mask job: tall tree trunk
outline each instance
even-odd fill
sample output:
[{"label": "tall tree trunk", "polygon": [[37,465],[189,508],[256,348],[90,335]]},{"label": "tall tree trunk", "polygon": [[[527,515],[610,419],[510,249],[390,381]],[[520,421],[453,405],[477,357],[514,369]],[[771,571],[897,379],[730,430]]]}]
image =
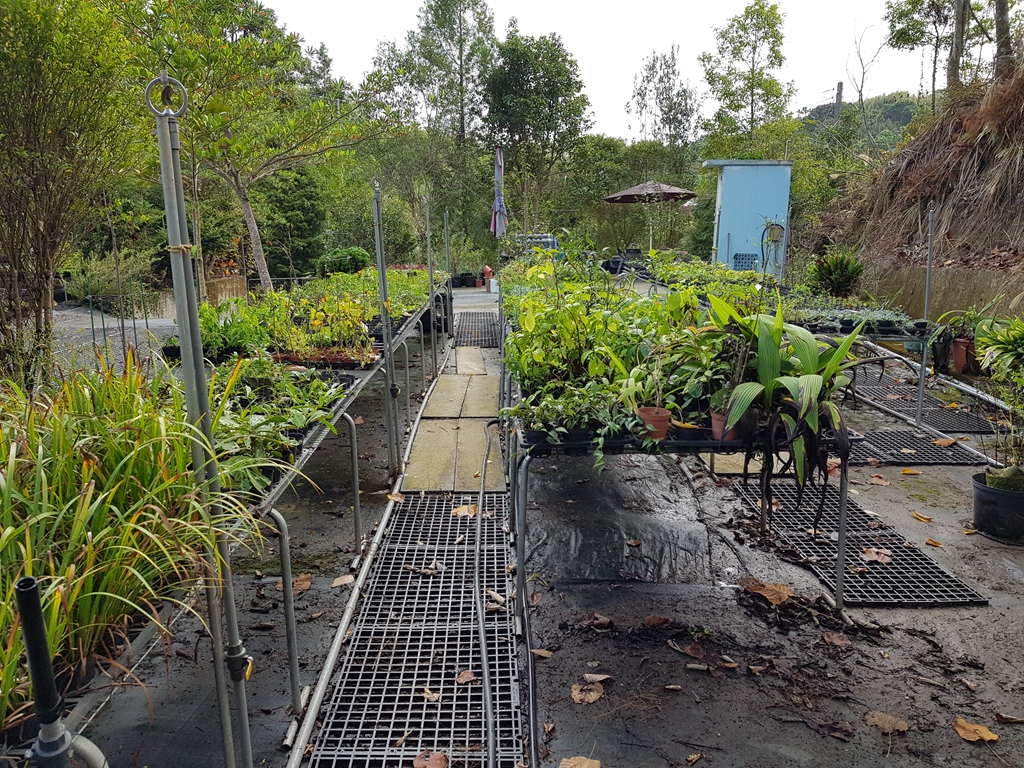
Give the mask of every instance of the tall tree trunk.
[{"label": "tall tree trunk", "polygon": [[1009,0],[994,0],[994,14],[996,39],[995,66],[995,75],[997,79],[1008,76],[1012,71],[1014,64],[1014,59],[1011,42],[1011,34],[1009,18]]},{"label": "tall tree trunk", "polygon": [[266,291],[271,291],[273,286],[266,261],[261,237],[248,194],[237,171],[232,173],[232,186],[240,203],[247,227],[249,235],[252,256],[259,276],[262,288]]},{"label": "tall tree trunk", "polygon": [[954,0],[953,18],[954,26],[947,65],[946,87],[948,92],[963,86],[960,76],[960,69],[964,52],[964,42],[969,0]]}]

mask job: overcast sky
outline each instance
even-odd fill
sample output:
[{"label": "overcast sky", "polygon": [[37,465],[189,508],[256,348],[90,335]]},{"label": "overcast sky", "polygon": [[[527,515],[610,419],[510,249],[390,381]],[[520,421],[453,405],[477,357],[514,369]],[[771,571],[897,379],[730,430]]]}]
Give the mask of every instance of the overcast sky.
[{"label": "overcast sky", "polygon": [[[595,120],[594,131],[634,139],[624,107],[630,96],[634,77],[651,51],[667,52],[672,44],[679,44],[679,68],[684,79],[705,90],[697,55],[714,49],[714,29],[741,12],[748,0],[642,0],[631,2],[581,2],[577,0],[517,0],[513,3],[491,2],[497,35],[503,40],[510,16],[517,17],[521,33],[537,36],[556,31],[578,61]],[[856,97],[846,69],[857,72],[854,50],[854,35],[865,31],[864,47],[871,56],[884,36],[884,0],[841,2],[834,0],[777,0],[784,17],[786,63],[781,76],[796,83],[797,91],[794,108],[809,107],[834,99],[837,81],[844,80],[844,96],[848,101]],[[369,68],[379,40],[403,40],[408,30],[415,28],[422,0],[384,0],[380,2],[339,2],[335,0],[268,0],[288,30],[298,32],[309,45],[326,44],[334,63],[334,74],[356,83]],[[866,96],[901,90],[917,93],[921,83],[921,54],[884,50],[867,76]]]}]

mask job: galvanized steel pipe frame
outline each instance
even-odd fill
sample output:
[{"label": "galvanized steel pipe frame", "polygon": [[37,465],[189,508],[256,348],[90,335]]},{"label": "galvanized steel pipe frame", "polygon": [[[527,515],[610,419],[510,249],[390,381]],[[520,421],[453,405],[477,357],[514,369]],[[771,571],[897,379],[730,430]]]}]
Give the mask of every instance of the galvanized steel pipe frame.
[{"label": "galvanized steel pipe frame", "polygon": [[[335,667],[340,656],[341,649],[369,574],[370,567],[379,548],[395,505],[394,500],[389,500],[362,564],[350,598],[337,629],[320,676],[307,704],[304,718],[285,768],[297,768],[302,761]],[[427,403],[436,383],[435,378],[421,405],[412,429],[403,460],[403,465],[407,464],[412,448],[413,441]],[[404,480],[404,472],[394,481],[393,492],[399,491]],[[452,351],[450,347],[446,350],[444,363]]]},{"label": "galvanized steel pipe frame", "polygon": [[289,664],[290,689],[293,713],[299,717],[302,712],[302,705],[297,646],[297,635],[295,615],[288,527],[284,517],[276,508],[272,508],[265,513],[273,521],[277,531],[282,577],[283,606],[286,625],[286,636]]},{"label": "galvanized steel pipe frame", "polygon": [[436,342],[436,325],[435,321],[436,315],[435,295],[433,273],[432,250],[430,220],[429,200],[424,197],[425,213],[425,220],[427,248],[428,287],[428,300],[430,324],[431,349],[433,365],[433,374],[436,379],[438,364]]},{"label": "galvanized steel pipe frame", "polygon": [[[191,272],[191,260],[183,255],[189,247],[180,166],[177,120],[187,108],[187,93],[183,85],[164,73],[146,86],[145,99],[156,120],[161,173],[176,311],[182,339],[181,349],[187,407],[190,421],[200,427],[205,444],[193,440],[192,450],[197,484],[204,495],[207,485],[214,496],[220,492],[217,466],[212,453],[212,432],[206,376],[198,324],[198,314]],[[215,544],[216,552],[208,550],[205,556],[208,574],[204,579],[208,607],[209,627],[214,650],[214,676],[225,763],[226,768],[235,768],[234,742],[225,672],[220,663],[230,668],[244,662],[244,651],[239,638],[231,578],[229,549],[226,539],[220,534]],[[253,768],[243,674],[242,679],[236,680],[235,691],[241,737],[242,768]],[[169,104],[158,110],[151,102],[150,91],[157,84],[178,86],[184,100],[178,111],[172,111]],[[221,609],[228,634],[228,649],[224,648],[222,636]],[[210,516],[216,517],[219,510],[213,505]]]},{"label": "galvanized steel pipe frame", "polygon": [[480,570],[482,539],[482,520],[484,512],[486,479],[487,467],[491,444],[490,427],[499,423],[497,419],[487,420],[484,426],[485,436],[485,448],[480,475],[476,520],[476,537],[474,557],[474,608],[477,624],[478,643],[480,647],[484,706],[484,717],[486,732],[487,768],[496,768],[496,732],[491,674],[486,638],[486,614],[480,580]]}]

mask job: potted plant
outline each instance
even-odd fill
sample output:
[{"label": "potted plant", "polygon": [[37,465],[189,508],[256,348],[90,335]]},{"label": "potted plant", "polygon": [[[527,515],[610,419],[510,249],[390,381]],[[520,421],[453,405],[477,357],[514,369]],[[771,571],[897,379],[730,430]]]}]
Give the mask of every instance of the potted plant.
[{"label": "potted plant", "polygon": [[731,441],[739,439],[739,428],[735,423],[726,430],[726,410],[732,396],[732,385],[726,385],[711,395],[710,402],[710,412],[712,436],[716,441]]},{"label": "potted plant", "polygon": [[988,470],[973,476],[974,523],[978,530],[991,536],[1018,544],[1024,543],[1024,468],[1024,318],[1018,317],[1001,324],[981,324],[978,328],[976,338],[983,365],[992,367],[994,383],[1001,389],[999,393],[1011,410],[1001,426],[1005,428],[996,432],[998,456],[1006,466],[1004,470]]},{"label": "potted plant", "polygon": [[952,361],[954,369],[960,373],[980,374],[976,351],[975,337],[979,331],[997,324],[997,320],[988,314],[1001,300],[1003,296],[998,296],[979,310],[975,304],[964,310],[955,310],[945,313],[938,318],[938,326],[947,326],[952,334]]}]

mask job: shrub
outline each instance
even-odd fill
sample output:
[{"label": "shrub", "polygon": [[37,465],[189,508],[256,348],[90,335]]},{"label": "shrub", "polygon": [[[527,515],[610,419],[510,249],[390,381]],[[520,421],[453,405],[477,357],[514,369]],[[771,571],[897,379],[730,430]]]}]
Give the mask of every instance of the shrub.
[{"label": "shrub", "polygon": [[823,291],[834,297],[846,297],[854,292],[864,271],[864,264],[851,248],[837,248],[818,259],[808,268],[809,284],[816,290]]},{"label": "shrub", "polygon": [[321,276],[337,273],[355,273],[370,265],[373,260],[370,254],[363,248],[355,246],[339,249],[335,249],[319,258],[316,263],[317,273]]}]

